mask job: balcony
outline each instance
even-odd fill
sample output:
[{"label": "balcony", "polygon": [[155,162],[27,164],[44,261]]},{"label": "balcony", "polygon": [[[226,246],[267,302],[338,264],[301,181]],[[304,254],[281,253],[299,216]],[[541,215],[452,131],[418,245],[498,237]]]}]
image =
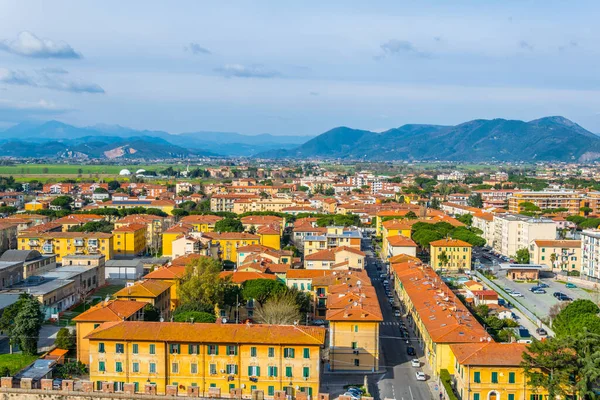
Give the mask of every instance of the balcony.
[{"label": "balcony", "polygon": [[80,239],[76,239],[75,241],[74,239],[74,246],[77,247],[83,247],[84,245],[84,240]]},{"label": "balcony", "polygon": [[28,243],[29,246],[36,247],[40,245],[39,241],[35,240],[30,240]]},{"label": "balcony", "polygon": [[44,244],[42,247],[42,253],[47,254],[52,254],[53,252],[53,245],[51,244]]}]

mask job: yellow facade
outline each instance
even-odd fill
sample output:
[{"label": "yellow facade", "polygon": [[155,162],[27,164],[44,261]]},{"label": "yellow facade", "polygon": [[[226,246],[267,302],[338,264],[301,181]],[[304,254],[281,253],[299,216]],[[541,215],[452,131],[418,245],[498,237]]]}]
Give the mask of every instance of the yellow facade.
[{"label": "yellow facade", "polygon": [[[219,388],[224,398],[235,388],[241,389],[244,396],[250,396],[253,390],[263,390],[265,397],[273,397],[275,391],[285,390],[292,396],[299,390],[315,396],[318,392],[320,375],[320,345],[315,338],[308,336],[300,343],[282,343],[276,340],[266,345],[264,339],[249,337],[243,341],[233,340],[235,334],[222,333],[207,343],[201,336],[211,335],[195,335],[193,328],[214,329],[219,325],[194,324],[160,323],[177,325],[181,331],[187,331],[186,340],[171,340],[163,334],[151,335],[156,338],[149,341],[146,334],[140,334],[144,339],[123,339],[112,337],[100,328],[89,336],[90,344],[90,380],[96,383],[106,381],[136,384],[136,390],[143,391],[146,383],[156,383],[158,393],[165,393],[167,385],[176,385],[180,392],[185,392],[188,386],[198,386],[201,396],[207,396],[210,388]],[[226,331],[245,330],[266,334],[267,329],[285,330],[296,329],[291,326],[270,326],[222,325],[217,329]],[[156,323],[130,323],[135,324],[160,324]],[[325,336],[321,333],[321,344]]]},{"label": "yellow facade", "polygon": [[260,238],[260,244],[274,249],[279,250],[281,249],[280,238],[281,237],[277,234],[259,234]]},{"label": "yellow facade", "polygon": [[36,233],[22,232],[18,238],[18,249],[23,250],[36,250],[43,254],[57,254],[57,262],[61,262],[63,257],[67,255],[103,254],[106,260],[112,259],[114,254],[112,234],[95,232],[58,232]]},{"label": "yellow facade", "polygon": [[220,247],[220,251],[219,255],[222,260],[227,260],[235,263],[237,260],[237,248],[240,247],[250,245],[260,244],[260,236],[246,233],[227,232],[219,234],[215,233],[206,234],[206,236],[212,239],[212,242]]},{"label": "yellow facade", "polygon": [[143,254],[146,248],[147,242],[146,236],[147,228],[145,225],[137,224],[131,224],[129,225],[118,228],[113,231],[113,246],[115,254],[120,255],[129,255],[133,256]]},{"label": "yellow facade", "polygon": [[329,336],[329,346],[330,370],[335,371],[369,371],[374,372],[379,370],[379,322],[353,321],[330,321]]},{"label": "yellow facade", "polygon": [[32,202],[25,203],[24,206],[25,211],[35,211],[39,210],[48,209],[49,206],[47,202],[46,202],[30,201]]},{"label": "yellow facade", "polygon": [[[430,243],[430,253],[431,259],[430,264],[434,270],[444,269],[453,271],[464,270],[471,270],[472,266],[471,262],[472,252],[472,246],[466,242],[454,239],[443,239]],[[439,257],[444,253],[448,259],[445,261]]]},{"label": "yellow facade", "polygon": [[410,238],[412,233],[410,227],[405,228],[407,229],[402,229],[390,228],[388,229],[384,226],[382,226],[382,248],[381,255],[388,255],[388,245],[389,247],[388,238],[394,236],[401,235],[405,237]]}]

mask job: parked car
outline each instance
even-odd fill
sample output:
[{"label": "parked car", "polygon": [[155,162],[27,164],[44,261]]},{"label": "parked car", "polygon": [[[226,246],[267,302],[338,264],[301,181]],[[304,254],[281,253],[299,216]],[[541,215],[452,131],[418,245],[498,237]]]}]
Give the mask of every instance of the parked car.
[{"label": "parked car", "polygon": [[347,390],[347,392],[350,392],[358,396],[362,396],[363,392],[360,388],[356,387],[349,387]]},{"label": "parked car", "polygon": [[313,320],[313,325],[320,326],[321,326],[325,325],[326,321],[321,319],[315,319],[317,320]]},{"label": "parked car", "polygon": [[400,310],[395,310],[394,315],[396,317],[400,317],[401,315],[401,314]]},{"label": "parked car", "polygon": [[507,293],[510,294],[512,293],[512,289],[507,287],[506,286],[503,290]]},{"label": "parked car", "polygon": [[360,400],[362,396],[352,392],[348,391],[344,393],[344,396],[346,396],[350,397],[351,400]]},{"label": "parked car", "polygon": [[420,361],[419,359],[412,359],[411,362],[411,366],[414,367],[419,368],[421,366]]},{"label": "parked car", "polygon": [[534,286],[529,289],[532,293],[533,292],[537,290],[541,288],[538,286]]},{"label": "parked car", "polygon": [[386,279],[382,281],[383,285],[388,285],[389,283],[390,282]]},{"label": "parked car", "polygon": [[573,289],[578,287],[574,284],[569,282],[565,284],[565,287],[568,288]]},{"label": "parked car", "polygon": [[541,288],[549,288],[549,285],[544,283],[539,282],[537,286]]},{"label": "parked car", "polygon": [[514,297],[523,297],[523,296],[520,292],[516,291],[514,291],[510,294]]},{"label": "parked car", "polygon": [[535,290],[532,292],[535,294],[545,294],[546,292],[546,290],[539,288]]},{"label": "parked car", "polygon": [[62,390],[62,379],[58,378],[55,378],[53,381],[53,389],[56,390]]},{"label": "parked car", "polygon": [[536,333],[541,336],[545,336],[547,335],[547,331],[543,328],[542,329],[541,327],[536,329]]},{"label": "parked car", "polygon": [[416,379],[419,381],[426,381],[426,375],[422,371],[418,371],[417,373],[416,371]]},{"label": "parked car", "polygon": [[381,273],[380,276],[380,278],[385,279],[383,278],[387,278],[387,274],[383,273]]},{"label": "parked car", "polygon": [[414,347],[409,347],[411,346],[407,347],[407,354],[410,356],[414,356],[416,355],[416,351],[415,351]]}]

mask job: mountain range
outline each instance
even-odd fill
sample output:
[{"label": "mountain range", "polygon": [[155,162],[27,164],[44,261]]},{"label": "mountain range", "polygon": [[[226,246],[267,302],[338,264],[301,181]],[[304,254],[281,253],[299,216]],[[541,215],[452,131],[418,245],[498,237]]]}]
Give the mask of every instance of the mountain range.
[{"label": "mountain range", "polygon": [[586,161],[600,159],[600,137],[586,130],[577,124],[563,117],[553,116],[527,122],[516,120],[497,119],[489,120],[478,119],[454,126],[422,125],[411,124],[381,132],[374,132],[343,127],[335,128],[316,137],[293,149],[273,151],[257,154],[258,158],[286,158],[295,159],[318,158],[380,161],[399,160],[490,161]]},{"label": "mountain range", "polygon": [[495,119],[489,120],[479,119],[452,126],[410,124],[380,132],[338,127],[314,137],[307,136],[245,135],[237,133],[204,131],[173,134],[162,131],[137,130],[116,125],[101,125],[78,127],[57,121],[39,122],[24,122],[0,132],[0,156],[62,158],[138,159],[181,158],[201,156],[237,156],[278,159],[333,159],[387,161],[394,160],[434,160],[475,162],[486,161],[588,161],[600,159],[600,137],[564,117],[554,116],[526,122],[518,120]]},{"label": "mountain range", "polygon": [[119,159],[124,158],[172,158],[196,156],[248,156],[275,149],[286,149],[293,148],[307,141],[311,137],[301,136],[279,136],[264,134],[251,136],[227,132],[208,132],[204,131],[173,134],[161,131],[137,130],[121,126],[100,124],[87,127],[78,127],[57,121],[24,122],[0,132],[0,156],[29,157],[73,157]]}]

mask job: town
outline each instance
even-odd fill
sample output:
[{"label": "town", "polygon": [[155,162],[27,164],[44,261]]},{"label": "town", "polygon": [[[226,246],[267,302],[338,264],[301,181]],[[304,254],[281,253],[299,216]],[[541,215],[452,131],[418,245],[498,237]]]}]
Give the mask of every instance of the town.
[{"label": "town", "polygon": [[370,163],[247,161],[236,163],[215,161],[211,164],[112,166],[116,173],[53,175],[49,165],[46,177],[0,176],[0,277],[0,330],[0,388],[19,393],[44,391],[161,396],[342,400],[383,399],[540,400],[549,397],[580,398],[600,390],[587,351],[600,348],[600,244],[600,168],[595,164],[538,163],[534,164]]}]

